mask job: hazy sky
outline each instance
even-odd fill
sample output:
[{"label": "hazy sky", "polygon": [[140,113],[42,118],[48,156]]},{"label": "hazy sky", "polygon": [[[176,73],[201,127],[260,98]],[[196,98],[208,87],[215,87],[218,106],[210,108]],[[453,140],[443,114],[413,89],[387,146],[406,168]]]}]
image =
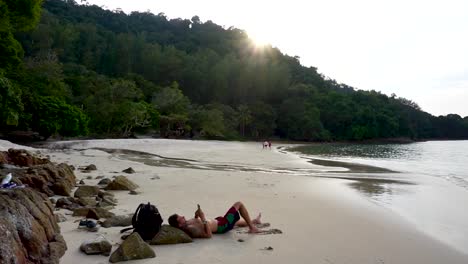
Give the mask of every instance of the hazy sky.
[{"label": "hazy sky", "polygon": [[417,102],[423,110],[435,115],[455,113],[468,117],[468,0],[352,0],[289,0],[285,1],[243,0],[230,1],[210,0],[88,0],[88,2],[110,9],[122,8],[124,12],[137,11],[150,11],[156,14],[162,12],[169,18],[188,18],[198,15],[203,22],[209,20],[227,28],[231,26],[246,30],[252,38],[260,43],[267,42],[292,56],[297,55],[303,65],[317,67],[319,72],[331,78],[359,89],[380,91],[388,95],[394,94]]}]

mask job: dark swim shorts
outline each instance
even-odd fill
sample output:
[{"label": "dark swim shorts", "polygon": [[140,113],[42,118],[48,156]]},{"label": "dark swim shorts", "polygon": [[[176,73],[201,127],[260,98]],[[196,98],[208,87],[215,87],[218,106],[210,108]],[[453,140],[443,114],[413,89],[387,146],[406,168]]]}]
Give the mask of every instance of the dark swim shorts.
[{"label": "dark swim shorts", "polygon": [[235,207],[231,207],[224,216],[225,217],[217,217],[216,219],[218,223],[218,225],[216,233],[222,234],[227,232],[233,229],[237,221],[240,220],[240,216],[238,211]]}]

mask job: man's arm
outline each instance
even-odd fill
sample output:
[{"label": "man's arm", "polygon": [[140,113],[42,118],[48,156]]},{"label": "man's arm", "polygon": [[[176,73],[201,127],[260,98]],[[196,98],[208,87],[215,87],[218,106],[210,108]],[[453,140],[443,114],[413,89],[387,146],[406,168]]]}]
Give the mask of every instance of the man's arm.
[{"label": "man's arm", "polygon": [[199,208],[196,213],[200,218],[200,219],[202,222],[205,235],[204,238],[211,238],[212,236],[212,232],[210,227],[209,224],[206,219],[203,211]]}]

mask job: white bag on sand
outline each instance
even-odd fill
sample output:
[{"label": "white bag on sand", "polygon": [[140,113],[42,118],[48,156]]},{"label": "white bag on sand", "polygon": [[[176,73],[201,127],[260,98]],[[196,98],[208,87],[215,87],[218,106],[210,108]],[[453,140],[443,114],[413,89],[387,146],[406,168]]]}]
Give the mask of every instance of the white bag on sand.
[{"label": "white bag on sand", "polygon": [[1,185],[3,185],[7,184],[11,181],[12,177],[12,174],[10,173],[8,173],[4,178],[1,183]]}]

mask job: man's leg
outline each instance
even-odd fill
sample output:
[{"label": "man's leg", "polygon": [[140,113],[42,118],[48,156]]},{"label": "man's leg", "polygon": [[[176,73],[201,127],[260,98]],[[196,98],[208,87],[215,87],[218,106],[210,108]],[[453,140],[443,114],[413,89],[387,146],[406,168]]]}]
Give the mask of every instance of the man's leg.
[{"label": "man's leg", "polygon": [[246,208],[242,202],[238,201],[239,202],[234,203],[233,207],[237,209],[235,210],[238,210],[240,214],[249,228],[249,232],[252,233],[257,233],[258,231],[258,230],[250,218],[249,214]]},{"label": "man's leg", "polygon": [[[235,226],[242,227],[246,227],[248,226],[247,222],[243,219],[241,219],[235,223]],[[259,213],[257,217],[254,219],[252,219],[252,223],[256,225],[262,223],[261,220],[261,213]]]}]

